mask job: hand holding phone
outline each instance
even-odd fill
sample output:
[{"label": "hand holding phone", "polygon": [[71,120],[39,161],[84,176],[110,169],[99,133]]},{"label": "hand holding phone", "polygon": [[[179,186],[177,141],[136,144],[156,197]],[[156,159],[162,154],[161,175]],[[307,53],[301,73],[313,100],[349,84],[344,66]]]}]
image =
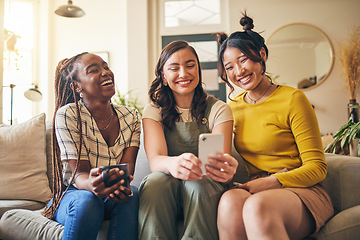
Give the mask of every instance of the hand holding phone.
[{"label": "hand holding phone", "polygon": [[208,133],[204,133],[199,135],[199,136],[198,156],[202,163],[202,164],[201,168],[204,175],[206,175],[206,171],[205,166],[208,162],[209,157],[215,157],[217,153],[223,153],[224,151],[224,135],[220,134]]},{"label": "hand holding phone", "polygon": [[[124,183],[121,185],[127,188],[129,185],[129,175],[128,164],[126,163],[123,164],[114,165],[108,166],[103,166],[99,167],[102,169],[102,176],[105,187],[109,187],[115,184],[119,181],[123,179],[124,179]],[[109,171],[114,168],[117,168],[124,171],[124,174],[111,180],[111,178],[109,175]]]}]

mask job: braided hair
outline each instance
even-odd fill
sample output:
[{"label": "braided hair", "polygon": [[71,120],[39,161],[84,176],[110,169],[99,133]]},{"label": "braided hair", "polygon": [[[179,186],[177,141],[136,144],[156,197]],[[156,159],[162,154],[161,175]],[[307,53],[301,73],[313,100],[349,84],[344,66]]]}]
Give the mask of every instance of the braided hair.
[{"label": "braided hair", "polygon": [[176,102],[172,91],[169,86],[164,86],[162,76],[163,72],[163,68],[167,60],[176,52],[182,49],[189,49],[195,56],[197,60],[198,68],[199,80],[199,84],[196,86],[194,96],[192,100],[191,107],[191,115],[200,123],[204,115],[206,107],[206,99],[207,95],[202,86],[201,68],[199,59],[197,54],[194,48],[185,41],[179,41],[181,40],[172,42],[165,46],[161,53],[158,61],[156,67],[155,72],[156,78],[152,82],[150,86],[149,93],[150,100],[158,106],[161,107],[161,111],[162,123],[164,127],[170,130],[174,127],[176,121],[180,120],[180,114],[176,108]]},{"label": "braided hair", "polygon": [[64,190],[62,171],[62,162],[60,156],[60,151],[56,137],[55,130],[55,119],[57,110],[66,104],[75,102],[77,111],[78,121],[80,136],[80,142],[78,152],[78,157],[75,170],[70,181],[72,183],[75,177],[78,168],[82,145],[82,128],[80,112],[78,102],[80,98],[79,94],[75,90],[74,82],[80,82],[77,76],[78,70],[75,63],[79,60],[81,56],[82,56],[88,53],[84,52],[70,58],[64,59],[58,63],[55,74],[55,109],[52,124],[52,158],[53,172],[52,201],[50,205],[49,204],[41,214],[50,219],[53,217],[64,195],[67,191],[70,185]]},{"label": "braided hair", "polygon": [[230,100],[230,94],[234,91],[234,87],[230,83],[227,77],[223,61],[223,57],[225,50],[229,47],[234,47],[238,49],[247,57],[251,60],[255,62],[261,63],[263,70],[262,74],[266,74],[266,67],[265,60],[261,57],[260,52],[263,47],[268,57],[268,49],[266,45],[263,37],[258,33],[252,30],[254,28],[253,19],[248,16],[245,11],[242,17],[239,22],[244,31],[238,31],[233,33],[228,36],[224,33],[217,33],[217,40],[220,44],[218,66],[219,74],[222,80],[228,85],[231,90],[228,96]]}]

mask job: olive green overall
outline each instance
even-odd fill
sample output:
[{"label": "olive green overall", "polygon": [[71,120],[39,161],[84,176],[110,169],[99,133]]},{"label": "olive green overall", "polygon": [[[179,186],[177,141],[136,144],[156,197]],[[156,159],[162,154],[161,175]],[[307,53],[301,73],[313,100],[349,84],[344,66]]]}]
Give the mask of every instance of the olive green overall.
[{"label": "olive green overall", "polygon": [[[218,239],[217,224],[217,206],[224,188],[221,184],[207,177],[196,181],[186,181],[177,179],[169,175],[159,172],[154,172],[145,177],[140,186],[139,192],[140,196],[139,223],[139,239],[147,240],[152,239],[173,240],[180,239],[192,239],[205,240]],[[177,156],[183,153],[188,152],[197,155],[198,147],[198,138],[200,133],[209,133],[208,118],[212,106],[217,100],[210,96],[207,101],[207,106],[202,123],[194,122],[177,122],[172,131],[164,131],[168,149],[168,156]],[[184,228],[183,233],[178,233],[178,224],[179,216],[183,216],[184,222]]]}]

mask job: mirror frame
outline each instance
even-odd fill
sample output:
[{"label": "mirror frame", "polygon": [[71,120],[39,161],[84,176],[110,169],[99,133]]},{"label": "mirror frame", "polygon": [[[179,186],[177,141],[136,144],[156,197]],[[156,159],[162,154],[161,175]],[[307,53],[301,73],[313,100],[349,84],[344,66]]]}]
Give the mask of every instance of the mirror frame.
[{"label": "mirror frame", "polygon": [[332,55],[330,61],[331,61],[329,70],[327,72],[323,78],[315,85],[313,85],[309,87],[301,89],[299,90],[305,91],[313,89],[317,87],[323,83],[328,77],[332,71],[334,66],[335,58],[335,53],[333,45],[328,36],[319,28],[311,24],[300,22],[297,22],[293,23],[287,24],[275,30],[269,37],[266,42],[267,47],[269,43],[269,42],[273,36],[281,30],[290,26],[298,25],[302,25],[310,27],[316,30],[322,35],[323,35],[329,44]]}]

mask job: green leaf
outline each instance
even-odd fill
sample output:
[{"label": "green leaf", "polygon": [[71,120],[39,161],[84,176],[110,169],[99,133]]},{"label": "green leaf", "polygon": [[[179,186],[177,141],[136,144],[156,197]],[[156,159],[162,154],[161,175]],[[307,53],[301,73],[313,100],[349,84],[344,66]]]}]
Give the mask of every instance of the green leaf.
[{"label": "green leaf", "polygon": [[348,106],[348,108],[360,108],[360,105],[350,105],[352,106]]},{"label": "green leaf", "polygon": [[138,111],[141,117],[142,115],[142,111],[143,107],[138,103],[138,99],[135,97],[134,99],[131,95],[132,90],[130,90],[124,94],[121,94],[119,90],[117,90],[115,95],[113,96],[112,101],[114,101],[116,104],[125,106],[132,107],[138,110]]}]

